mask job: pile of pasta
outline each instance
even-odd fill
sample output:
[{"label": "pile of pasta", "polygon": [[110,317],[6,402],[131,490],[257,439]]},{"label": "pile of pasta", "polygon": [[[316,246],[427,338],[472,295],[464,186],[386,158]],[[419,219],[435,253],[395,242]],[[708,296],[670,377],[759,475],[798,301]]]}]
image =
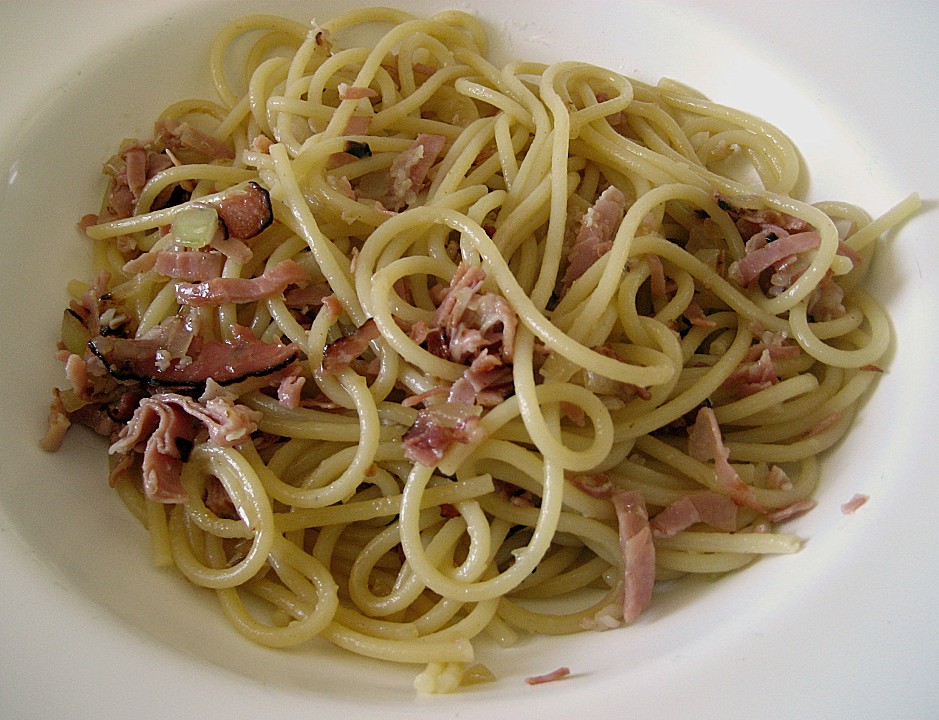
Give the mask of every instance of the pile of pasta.
[{"label": "pile of pasta", "polygon": [[[775,127],[666,79],[654,86],[581,62],[492,64],[482,22],[456,10],[421,19],[391,9],[363,9],[316,25],[261,14],[238,19],[221,30],[210,52],[217,101],[185,100],[168,107],[158,121],[178,145],[137,144],[171,161],[150,167],[126,217],[114,211],[114,181],[102,212],[82,223],[94,247],[96,281],[72,284],[72,324],[91,293],[97,339],[64,337],[62,356],[121,390],[104,402],[79,383],[57,394],[60,422],[79,422],[76,407],[109,407],[113,485],[150,532],[155,560],[215,593],[230,624],[255,643],[284,648],[320,638],[370,658],[423,665],[415,685],[423,692],[446,692],[492,676],[473,654],[478,637],[508,646],[527,633],[555,635],[641,623],[654,586],[683,576],[728,573],[766,554],[795,552],[801,541],[776,526],[812,506],[821,453],[844,436],[892,340],[887,316],[862,286],[880,235],[917,209],[914,195],[876,220],[850,204],[799,199],[800,157],[788,138]],[[286,354],[278,367],[200,378],[196,346],[229,348],[236,357],[246,335]],[[183,322],[189,350],[157,349],[153,363],[189,381],[158,380],[111,359],[116,342],[144,341],[172,322]],[[272,218],[242,240],[220,231],[216,209],[253,189],[268,202]],[[201,417],[196,434],[156,450],[156,423],[129,436],[142,408],[159,405],[159,423]],[[218,278],[161,275],[156,254],[219,256]],[[180,493],[163,497],[149,450],[177,467]],[[113,178],[130,174],[127,147],[106,168]],[[222,288],[250,287],[249,296],[210,299]],[[121,416],[114,409],[130,392],[137,404]]]}]

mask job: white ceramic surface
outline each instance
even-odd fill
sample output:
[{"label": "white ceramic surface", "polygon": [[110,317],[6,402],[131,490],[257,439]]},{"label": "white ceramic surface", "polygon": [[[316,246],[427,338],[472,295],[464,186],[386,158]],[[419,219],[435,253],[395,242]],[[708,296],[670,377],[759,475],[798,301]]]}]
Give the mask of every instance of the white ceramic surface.
[{"label": "white ceramic surface", "polygon": [[[766,117],[791,134],[811,168],[810,199],[849,199],[879,214],[912,190],[922,193],[926,208],[886,243],[873,271],[875,291],[890,309],[898,337],[890,365],[846,442],[826,458],[818,508],[790,526],[808,541],[797,556],[767,559],[717,583],[684,588],[661,598],[636,627],[598,635],[526,640],[516,649],[484,653],[500,681],[451,697],[417,698],[410,685],[415,671],[348,657],[322,644],[294,651],[270,651],[249,645],[226,626],[212,597],[149,565],[145,536],[106,485],[102,442],[76,431],[54,456],[39,451],[51,385],[60,382],[60,368],[52,356],[67,279],[86,273],[87,261],[75,221],[97,205],[102,187],[98,167],[123,137],[144,134],[163,105],[206,88],[205,54],[210,37],[225,17],[270,8],[303,19],[312,3],[192,0],[0,1],[0,264],[0,408],[0,716],[12,718],[320,717],[499,718],[515,713],[544,718],[671,718],[934,717],[939,715],[939,564],[939,525],[934,518],[939,492],[932,456],[939,419],[939,392],[930,371],[939,353],[939,336],[931,326],[939,298],[939,249],[935,241],[939,112],[939,81],[935,73],[939,4],[916,3],[699,0],[596,0],[587,4],[528,0],[457,0],[448,6],[477,11],[492,24],[498,56],[588,60],[652,81],[665,74],[688,83],[716,99]],[[575,676],[560,683],[529,688],[522,677],[569,665]],[[871,498],[855,515],[842,515],[840,505],[858,491]],[[325,0],[314,5],[321,20],[346,3]],[[399,2],[419,13],[441,6],[440,1]]]}]

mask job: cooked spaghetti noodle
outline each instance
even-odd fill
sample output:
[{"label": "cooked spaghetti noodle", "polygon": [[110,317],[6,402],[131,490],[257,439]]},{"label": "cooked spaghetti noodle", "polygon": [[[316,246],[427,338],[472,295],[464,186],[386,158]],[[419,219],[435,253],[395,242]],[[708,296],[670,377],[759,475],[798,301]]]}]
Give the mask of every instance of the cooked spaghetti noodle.
[{"label": "cooked spaghetti noodle", "polygon": [[[666,80],[652,86],[582,62],[491,64],[481,23],[458,11],[423,19],[389,9],[354,10],[319,27],[259,14],[224,27],[211,49],[211,71],[218,102],[184,101],[165,109],[150,140],[126,142],[104,168],[111,179],[101,210],[81,223],[94,246],[95,280],[71,285],[60,350],[71,387],[55,391],[47,447],[56,447],[70,423],[85,423],[111,439],[111,483],[150,532],[155,561],[214,591],[234,628],[256,643],[283,648],[319,637],[366,657],[427,665],[415,683],[422,692],[445,692],[480,676],[472,640],[484,634],[508,645],[521,632],[560,634],[630,624],[652,601],[653,582],[735,570],[766,554],[795,552],[801,541],[775,526],[812,507],[820,454],[840,440],[876,376],[892,335],[885,313],[861,285],[881,235],[917,209],[914,195],[877,220],[847,203],[808,203],[794,195],[801,168],[795,147],[777,128]],[[343,39],[366,28],[377,40],[343,47]]]}]

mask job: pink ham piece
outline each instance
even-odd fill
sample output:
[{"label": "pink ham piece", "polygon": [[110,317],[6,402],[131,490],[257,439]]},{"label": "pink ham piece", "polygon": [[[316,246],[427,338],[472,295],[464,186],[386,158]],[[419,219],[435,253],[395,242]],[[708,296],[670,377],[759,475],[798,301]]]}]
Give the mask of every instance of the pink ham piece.
[{"label": "pink ham piece", "polygon": [[848,501],[841,506],[842,513],[847,514],[853,514],[869,500],[869,496],[863,494],[857,493]]},{"label": "pink ham piece", "polygon": [[595,262],[610,250],[613,238],[624,216],[625,200],[624,194],[612,185],[604,190],[582,218],[578,232],[568,255],[568,265],[562,281],[562,293],[567,291],[576,279],[582,276]]},{"label": "pink ham piece", "polygon": [[611,477],[605,473],[596,473],[594,474],[574,474],[566,475],[566,479],[573,485],[591,497],[609,499],[615,490],[615,486]]},{"label": "pink ham piece", "polygon": [[514,388],[512,368],[503,364],[498,356],[491,355],[484,349],[480,355],[473,360],[470,366],[450,388],[448,400],[451,403],[490,407],[500,404]]},{"label": "pink ham piece", "polygon": [[645,259],[650,268],[650,290],[653,298],[664,299],[668,298],[668,286],[665,274],[664,266],[661,260],[657,255],[651,254],[646,254]]},{"label": "pink ham piece", "polygon": [[712,408],[702,407],[697,414],[695,422],[689,429],[688,453],[692,458],[705,462],[713,460],[717,483],[737,505],[764,512],[764,508],[755,495],[752,488],[743,482],[728,460],[729,450],[724,443],[716,417]]},{"label": "pink ham piece", "polygon": [[242,303],[255,302],[281,293],[290,285],[308,280],[308,274],[297,262],[288,259],[280,262],[274,267],[255,278],[217,278],[204,282],[192,284],[184,283],[179,284],[176,289],[176,299],[182,305],[197,306],[215,306],[230,303]]},{"label": "pink ham piece", "polygon": [[570,676],[571,672],[568,667],[560,667],[555,670],[544,674],[534,676],[526,677],[525,682],[530,685],[537,685],[560,680]]},{"label": "pink ham piece", "polygon": [[739,397],[747,397],[776,384],[779,380],[776,372],[776,368],[771,356],[769,350],[764,350],[756,361],[742,363],[725,381],[721,386],[726,390]]},{"label": "pink ham piece", "polygon": [[306,381],[305,377],[297,375],[289,375],[281,380],[277,392],[278,401],[282,406],[292,409],[300,407],[302,398],[302,390]]},{"label": "pink ham piece", "polygon": [[716,323],[708,318],[698,303],[691,301],[683,313],[684,318],[693,326],[707,328],[711,328],[716,327]]},{"label": "pink ham piece", "polygon": [[845,316],[846,309],[843,303],[844,297],[844,291],[842,287],[826,276],[813,291],[809,297],[809,303],[807,309],[808,316],[815,322],[822,322],[837,319]]},{"label": "pink ham piece", "polygon": [[234,159],[235,153],[232,145],[196,128],[188,122],[181,122],[173,118],[163,118],[155,123],[155,140],[176,156],[185,164],[210,162],[216,160]]},{"label": "pink ham piece", "polygon": [[217,516],[221,518],[232,519],[238,519],[238,512],[227,491],[219,479],[214,476],[210,476],[206,479],[205,488],[205,495],[204,502],[205,506]]},{"label": "pink ham piece", "polygon": [[73,387],[75,394],[79,397],[85,397],[89,389],[89,380],[87,363],[82,357],[76,354],[69,354],[65,361],[65,374],[67,379]]},{"label": "pink ham piece", "polygon": [[675,535],[698,523],[703,523],[725,532],[734,532],[737,528],[737,505],[727,496],[709,491],[701,491],[686,495],[673,502],[651,520],[653,537],[667,538]]},{"label": "pink ham piece", "polygon": [[371,341],[380,337],[380,332],[374,319],[370,318],[365,323],[350,334],[331,343],[325,348],[321,366],[323,371],[328,374],[336,374],[349,367],[351,362],[365,352]]},{"label": "pink ham piece", "polygon": [[[158,332],[151,337],[131,339],[108,336],[97,336],[88,343],[88,347],[104,364],[110,374],[119,380],[137,380],[147,384],[182,387],[198,387],[210,379],[221,385],[228,385],[252,377],[266,376],[285,368],[296,360],[299,351],[294,346],[265,343],[257,339],[248,327],[233,326],[233,340],[218,340],[204,341],[197,337],[172,337]],[[188,341],[185,350],[174,350],[172,345],[182,345]]]},{"label": "pink ham piece", "polygon": [[788,233],[804,232],[811,229],[811,225],[801,219],[773,209],[766,208],[760,209],[737,207],[735,203],[740,200],[746,201],[746,197],[734,200],[718,195],[716,199],[719,206],[733,219],[740,229],[742,234],[748,237],[768,228],[778,228]]},{"label": "pink ham piece", "polygon": [[218,278],[221,274],[224,262],[224,257],[221,253],[213,252],[171,251],[159,251],[155,254],[153,268],[157,273],[169,277],[189,281],[204,281]]},{"label": "pink ham piece", "polygon": [[233,447],[247,440],[256,429],[261,413],[222,397],[200,403],[188,397],[172,393],[162,393],[141,400],[137,410],[109,449],[110,454],[127,454],[139,450],[143,444],[143,484],[147,498],[158,502],[169,503],[185,502],[188,498],[179,478],[183,463],[202,425],[208,432],[208,442],[223,447]]},{"label": "pink ham piece", "polygon": [[380,96],[378,91],[369,87],[355,86],[351,86],[345,83],[339,83],[337,89],[341,100],[357,100],[365,98],[376,98]]},{"label": "pink ham piece", "polygon": [[731,266],[731,275],[743,286],[749,286],[759,277],[762,272],[787,259],[800,253],[817,248],[820,242],[820,238],[817,232],[811,231],[784,236],[767,243],[761,247],[752,251],[748,251],[746,256]]},{"label": "pink ham piece", "polygon": [[405,433],[402,438],[405,457],[412,462],[431,467],[440,462],[454,443],[473,443],[483,438],[484,432],[479,423],[478,410],[471,405],[441,404],[420,411],[414,423]]},{"label": "pink ham piece", "polygon": [[253,256],[253,252],[249,246],[242,240],[232,237],[226,237],[226,230],[221,227],[210,243],[210,247],[220,252],[223,256],[243,265],[250,261]]},{"label": "pink ham piece", "polygon": [[446,137],[439,135],[420,133],[408,149],[398,155],[393,162],[390,169],[391,186],[383,202],[384,206],[391,210],[400,210],[403,206],[412,204],[421,188],[430,169],[446,145]]},{"label": "pink ham piece", "polygon": [[811,499],[802,499],[793,502],[766,515],[766,520],[770,522],[779,523],[795,518],[815,508],[817,503]]},{"label": "pink ham piece", "polygon": [[148,151],[142,146],[138,145],[134,145],[124,150],[122,155],[125,162],[127,184],[134,197],[138,198],[147,181]]},{"label": "pink ham piece", "polygon": [[746,397],[774,385],[779,381],[776,364],[776,360],[786,360],[797,359],[801,353],[799,346],[793,343],[789,343],[786,333],[762,332],[760,339],[749,348],[740,365],[727,379],[721,387],[738,397]]},{"label": "pink ham piece", "polygon": [[244,191],[229,196],[219,202],[216,208],[219,218],[227,230],[229,237],[238,240],[246,240],[255,237],[273,222],[273,210],[268,191],[255,182],[249,182]]},{"label": "pink ham piece", "polygon": [[346,136],[363,136],[368,134],[372,117],[367,115],[352,115],[342,133]]},{"label": "pink ham piece", "polygon": [[485,350],[499,357],[504,364],[511,363],[514,351],[514,344],[517,327],[517,316],[507,301],[500,295],[480,291],[487,275],[480,267],[462,262],[458,267],[444,297],[436,311],[432,325],[416,323],[410,335],[418,344],[426,341],[429,352],[463,364],[476,358]]},{"label": "pink ham piece", "polygon": [[[173,166],[172,160],[165,154],[135,141],[123,145],[117,157],[111,158],[105,166],[104,171],[111,176],[106,199],[106,207],[100,216],[92,215],[83,220],[83,225],[94,224],[131,216],[134,212],[135,206],[146,183],[158,172]],[[172,186],[162,191],[152,204],[154,209],[163,208],[172,193]]]},{"label": "pink ham piece", "polygon": [[760,339],[749,348],[744,358],[745,362],[752,362],[758,360],[767,351],[773,360],[788,359],[797,359],[800,355],[800,348],[797,344],[788,342],[787,333],[779,332],[765,331],[759,334]]},{"label": "pink ham piece", "polygon": [[615,491],[611,497],[618,521],[619,542],[624,561],[623,622],[628,624],[634,622],[651,601],[655,578],[655,551],[645,503],[642,494],[636,491]]},{"label": "pink ham piece", "polygon": [[331,287],[325,282],[320,283],[314,283],[301,287],[295,287],[291,288],[285,292],[284,300],[287,307],[299,309],[313,307],[318,307],[323,305],[325,298],[331,294]]}]

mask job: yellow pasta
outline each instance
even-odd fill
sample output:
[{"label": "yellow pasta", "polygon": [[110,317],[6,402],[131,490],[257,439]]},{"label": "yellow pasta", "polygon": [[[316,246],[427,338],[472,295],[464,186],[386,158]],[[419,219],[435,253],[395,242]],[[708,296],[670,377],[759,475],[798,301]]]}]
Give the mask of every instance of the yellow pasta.
[{"label": "yellow pasta", "polygon": [[[481,635],[509,644],[521,633],[562,634],[640,623],[653,586],[684,576],[730,572],[763,555],[797,552],[801,539],[777,526],[811,508],[821,454],[844,436],[892,341],[887,314],[862,286],[880,235],[917,210],[915,194],[877,220],[845,202],[810,203],[794,193],[802,169],[796,149],[781,130],[666,79],[653,86],[580,62],[491,64],[481,21],[456,10],[421,19],[393,9],[354,10],[319,26],[261,14],[238,19],[222,29],[208,53],[216,100],[181,100],[158,118],[153,138],[125,142],[105,167],[110,181],[102,207],[81,223],[94,244],[96,276],[72,285],[60,350],[70,384],[55,391],[46,446],[55,449],[69,424],[84,423],[110,438],[111,482],[151,534],[154,561],[213,591],[234,629],[263,646],[295,646],[318,637],[366,657],[418,665],[416,689],[433,694],[491,678],[473,643]],[[364,47],[344,43],[362,31],[375,39]]]}]

